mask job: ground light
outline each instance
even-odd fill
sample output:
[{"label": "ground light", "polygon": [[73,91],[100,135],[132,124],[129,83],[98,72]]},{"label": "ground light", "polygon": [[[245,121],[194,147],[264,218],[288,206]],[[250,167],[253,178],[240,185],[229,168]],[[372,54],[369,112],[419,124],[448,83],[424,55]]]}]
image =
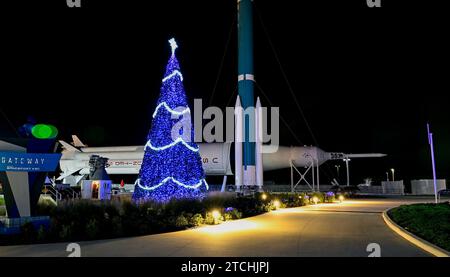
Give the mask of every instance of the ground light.
[{"label": "ground light", "polygon": [[214,222],[216,225],[219,221],[221,216],[221,213],[217,210],[213,210],[211,214],[214,220]]},{"label": "ground light", "polygon": [[274,199],[273,204],[276,209],[279,209],[281,205],[280,201],[279,200],[275,200]]},{"label": "ground light", "polygon": [[221,215],[219,211],[217,210],[213,210],[212,213],[213,218],[215,219],[219,219]]},{"label": "ground light", "polygon": [[320,201],[319,200],[317,196],[314,196],[313,199],[312,199],[315,204],[316,204]]},{"label": "ground light", "polygon": [[261,198],[263,199],[261,200],[266,200],[267,199],[267,195],[266,194],[262,194]]},{"label": "ground light", "polygon": [[343,202],[345,199],[343,195],[339,195],[339,197],[338,198],[340,202]]}]

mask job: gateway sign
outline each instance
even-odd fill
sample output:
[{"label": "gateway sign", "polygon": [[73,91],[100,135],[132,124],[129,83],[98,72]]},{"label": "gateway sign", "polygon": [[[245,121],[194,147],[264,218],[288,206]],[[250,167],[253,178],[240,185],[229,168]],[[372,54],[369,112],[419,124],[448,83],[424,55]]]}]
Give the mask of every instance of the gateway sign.
[{"label": "gateway sign", "polygon": [[55,170],[61,157],[61,154],[37,154],[31,153],[9,152],[0,152],[0,171],[19,172],[50,172]]}]

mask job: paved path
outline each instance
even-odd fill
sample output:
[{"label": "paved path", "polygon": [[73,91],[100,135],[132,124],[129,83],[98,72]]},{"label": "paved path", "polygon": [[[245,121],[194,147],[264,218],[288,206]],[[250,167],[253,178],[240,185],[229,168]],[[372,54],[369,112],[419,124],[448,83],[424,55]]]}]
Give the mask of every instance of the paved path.
[{"label": "paved path", "polygon": [[[328,257],[343,256],[350,257],[358,256],[367,257],[369,253],[366,250],[368,243],[378,243],[381,247],[381,255],[386,257],[391,256],[409,257],[414,256],[429,256],[427,253],[411,244],[390,230],[385,224],[382,218],[381,213],[388,208],[407,203],[425,201],[406,199],[401,200],[389,199],[379,199],[375,200],[358,200],[346,201],[341,204],[324,204],[292,209],[284,209],[255,217],[232,222],[228,222],[217,226],[209,226],[180,232],[140,237],[88,242],[80,242],[82,256],[151,256],[200,257],[205,256],[234,257],[287,256]],[[66,243],[20,246],[0,246],[0,256],[67,256]]]}]

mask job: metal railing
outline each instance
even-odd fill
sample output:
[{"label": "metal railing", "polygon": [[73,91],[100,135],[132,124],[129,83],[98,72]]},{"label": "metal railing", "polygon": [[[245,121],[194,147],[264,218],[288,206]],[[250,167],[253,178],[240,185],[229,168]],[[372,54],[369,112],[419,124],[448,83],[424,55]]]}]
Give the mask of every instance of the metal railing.
[{"label": "metal railing", "polygon": [[51,185],[44,185],[44,194],[45,196],[49,196],[57,203],[62,200],[62,195]]},{"label": "metal railing", "polygon": [[80,193],[77,193],[74,189],[69,187],[69,188],[66,189],[72,194],[72,199],[76,199],[80,198]]}]

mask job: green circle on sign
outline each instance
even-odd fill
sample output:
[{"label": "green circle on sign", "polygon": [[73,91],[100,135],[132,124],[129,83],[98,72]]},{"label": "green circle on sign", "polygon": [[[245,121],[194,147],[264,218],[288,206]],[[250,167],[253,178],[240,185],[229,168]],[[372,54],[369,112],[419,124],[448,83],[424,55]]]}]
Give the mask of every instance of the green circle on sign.
[{"label": "green circle on sign", "polygon": [[58,130],[55,126],[51,125],[47,125],[52,129],[52,133],[51,138],[55,138],[58,134]]},{"label": "green circle on sign", "polygon": [[36,124],[32,129],[32,133],[35,138],[42,139],[51,139],[56,137],[58,133],[58,131],[56,127],[52,125],[42,124]]}]

